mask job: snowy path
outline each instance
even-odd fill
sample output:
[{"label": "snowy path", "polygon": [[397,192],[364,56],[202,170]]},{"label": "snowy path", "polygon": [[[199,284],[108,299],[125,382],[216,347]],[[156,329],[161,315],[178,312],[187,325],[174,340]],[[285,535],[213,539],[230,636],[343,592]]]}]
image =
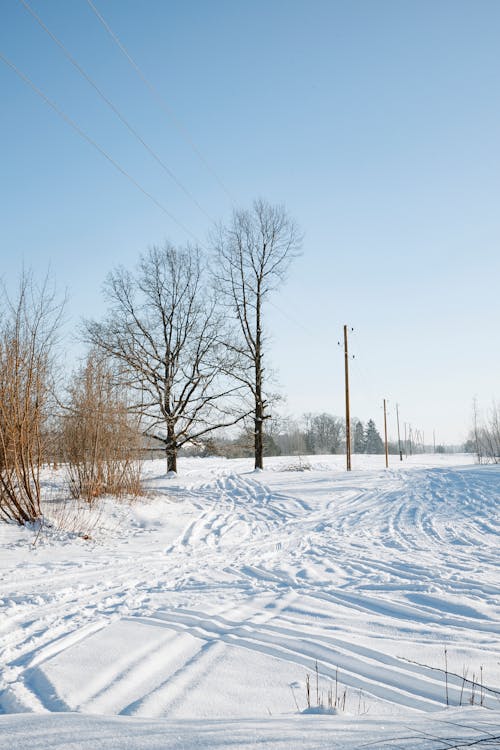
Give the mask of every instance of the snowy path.
[{"label": "snowy path", "polygon": [[[500,467],[400,465],[387,471],[367,468],[347,474],[327,457],[314,471],[280,471],[287,462],[274,459],[265,473],[248,473],[248,462],[186,460],[184,476],[164,478],[159,464],[150,464],[148,483],[151,495],[146,505],[107,506],[102,512],[103,529],[90,541],[56,532],[45,531],[32,547],[34,532],[1,526],[0,577],[0,712],[75,712],[151,717],[228,719],[291,715],[305,705],[304,677],[318,663],[322,695],[338,681],[339,692],[347,689],[346,709],[350,715],[408,715],[408,711],[436,712],[446,707],[446,687],[443,675],[445,646],[450,671],[500,690],[500,583],[498,556],[500,529]],[[449,675],[448,700],[453,706],[470,701],[471,685]],[[498,698],[475,687],[475,700],[498,709]]]}]

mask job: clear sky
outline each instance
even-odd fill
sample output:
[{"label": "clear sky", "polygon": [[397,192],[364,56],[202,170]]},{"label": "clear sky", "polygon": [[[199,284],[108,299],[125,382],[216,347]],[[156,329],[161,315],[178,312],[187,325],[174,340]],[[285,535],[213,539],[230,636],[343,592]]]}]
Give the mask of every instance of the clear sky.
[{"label": "clear sky", "polygon": [[[390,400],[390,433],[395,434],[394,404],[399,403],[401,420],[425,432],[426,440],[458,442],[467,437],[474,395],[485,407],[500,395],[499,299],[500,261],[500,4],[495,0],[251,0],[95,0],[95,5],[170,108],[171,118],[138,77],[84,0],[26,0],[186,189],[187,196],[113,114],[19,0],[0,0],[0,50],[203,244],[213,220],[227,220],[233,204],[248,207],[256,196],[285,205],[305,233],[303,252],[266,316],[271,337],[270,357],[286,400],[281,410],[298,415],[305,411],[343,414],[343,355],[338,345],[344,322],[352,326],[351,414],[382,424],[382,398]],[[76,327],[80,318],[103,313],[100,289],[106,273],[119,263],[132,267],[140,252],[167,239],[180,244],[193,238],[135,187],[0,61],[1,112],[0,125],[0,245],[2,277],[10,286],[23,265],[42,277],[50,266],[60,291],[68,290],[68,329]],[[189,144],[190,138],[212,168],[210,172]]]}]

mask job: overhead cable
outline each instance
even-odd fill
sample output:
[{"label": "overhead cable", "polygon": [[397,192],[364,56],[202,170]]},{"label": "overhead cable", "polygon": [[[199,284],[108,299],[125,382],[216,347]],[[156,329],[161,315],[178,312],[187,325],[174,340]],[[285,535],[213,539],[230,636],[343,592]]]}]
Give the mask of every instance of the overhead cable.
[{"label": "overhead cable", "polygon": [[0,59],[9,67],[42,99],[73,129],[88,143],[92,146],[103,156],[144,195],[148,198],[179,227],[199,244],[201,244],[195,234],[177,219],[150,193],[138,182],[112,157],[75,122],[37,87],[31,79],[26,75],[11,61],[0,52]]},{"label": "overhead cable", "polygon": [[177,129],[181,135],[201,161],[207,170],[217,182],[230,201],[233,206],[235,201],[232,195],[214,169],[204,156],[193,140],[189,132],[183,124],[176,116],[171,108],[155,86],[150,81],[146,76],[115,33],[98,10],[92,0],[87,0],[88,4],[102,25],[147,87],[156,99],[158,103]]},{"label": "overhead cable", "polygon": [[19,1],[43,29],[59,47],[63,53],[70,62],[93,88],[101,98],[120,120],[134,137],[135,137],[175,183],[183,192],[212,223],[215,220],[208,214],[193,195],[182,183],[171,170],[141,136],[138,132],[121,113],[116,106],[103,92],[91,77],[75,59],[71,54],[63,43],[51,31],[31,7],[26,0],[19,0]]}]

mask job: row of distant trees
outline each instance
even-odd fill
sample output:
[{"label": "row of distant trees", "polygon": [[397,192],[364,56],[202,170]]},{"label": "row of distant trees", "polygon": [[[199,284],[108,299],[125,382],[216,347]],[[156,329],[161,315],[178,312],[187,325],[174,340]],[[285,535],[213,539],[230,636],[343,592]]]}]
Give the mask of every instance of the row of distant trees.
[{"label": "row of distant trees", "polygon": [[86,359],[63,386],[56,379],[54,346],[63,308],[46,284],[40,289],[29,275],[24,275],[15,298],[5,296],[0,315],[0,516],[24,523],[40,516],[40,469],[43,461],[55,456],[69,465],[71,491],[90,500],[106,491],[128,491],[138,483],[133,458],[145,439],[164,448],[168,471],[176,471],[178,451],[185,445],[198,445],[216,431],[243,423],[251,433],[255,468],[263,468],[265,425],[272,415],[266,360],[265,303],[282,282],[301,245],[300,232],[284,208],[259,200],[248,210],[235,211],[229,224],[217,226],[212,235],[210,259],[195,247],[153,247],[141,256],[135,269],[117,268],[109,273],[103,290],[108,310],[102,320],[84,320],[82,337],[88,348]]},{"label": "row of distant trees", "polygon": [[[345,419],[325,413],[315,414],[304,414],[301,420],[277,420],[272,426],[271,434],[281,453],[289,455],[306,454],[338,454],[345,453],[345,442],[346,436]],[[360,454],[381,454],[385,450],[383,441],[372,418],[365,425],[360,419],[352,419],[351,426],[352,452]],[[391,449],[397,452],[397,447],[391,445]]]},{"label": "row of distant trees", "polygon": [[[273,417],[267,424],[263,439],[264,456],[288,455],[290,456],[328,454],[345,454],[345,419],[326,413],[315,414],[307,413],[300,419]],[[220,455],[228,457],[243,457],[252,455],[252,432],[244,428],[233,437],[214,435],[200,446],[191,446],[187,452],[204,455]],[[386,448],[373,420],[369,420],[365,426],[358,418],[352,421],[351,432],[353,436],[353,452],[361,454],[367,453],[374,454],[383,454]],[[397,445],[390,442],[389,447],[391,453],[398,453]]]}]

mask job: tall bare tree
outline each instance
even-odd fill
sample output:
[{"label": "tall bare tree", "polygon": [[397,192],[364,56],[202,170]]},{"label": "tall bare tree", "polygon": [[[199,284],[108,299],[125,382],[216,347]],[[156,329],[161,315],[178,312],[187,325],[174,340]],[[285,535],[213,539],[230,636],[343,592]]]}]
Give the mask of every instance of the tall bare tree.
[{"label": "tall bare tree", "polygon": [[119,268],[110,273],[105,284],[105,296],[110,306],[104,322],[86,321],[86,339],[114,361],[119,381],[134,394],[133,409],[141,416],[144,433],[162,443],[165,448],[168,471],[176,471],[178,449],[189,442],[193,442],[217,428],[234,424],[242,418],[233,411],[231,401],[242,387],[237,383],[230,383],[225,374],[231,370],[235,353],[224,346],[224,319],[207,290],[205,271],[200,252],[189,247],[180,250],[168,244],[161,248],[154,247],[141,257],[135,273]]},{"label": "tall bare tree", "polygon": [[22,524],[36,520],[41,514],[41,497],[40,470],[46,455],[47,426],[52,396],[53,349],[63,304],[57,302],[47,279],[41,287],[37,287],[29,273],[25,273],[21,278],[16,296],[10,300],[4,289],[0,317],[0,517]]},{"label": "tall bare tree", "polygon": [[292,261],[300,249],[301,236],[295,223],[282,206],[274,206],[262,200],[256,200],[251,210],[234,211],[230,224],[217,230],[214,241],[218,262],[217,271],[220,287],[237,320],[241,340],[233,345],[234,350],[243,357],[244,366],[238,377],[250,393],[253,407],[255,468],[263,468],[263,454],[264,420],[270,417],[268,398],[265,391],[266,373],[264,365],[265,341],[263,311],[265,302],[272,292],[281,285]]}]

